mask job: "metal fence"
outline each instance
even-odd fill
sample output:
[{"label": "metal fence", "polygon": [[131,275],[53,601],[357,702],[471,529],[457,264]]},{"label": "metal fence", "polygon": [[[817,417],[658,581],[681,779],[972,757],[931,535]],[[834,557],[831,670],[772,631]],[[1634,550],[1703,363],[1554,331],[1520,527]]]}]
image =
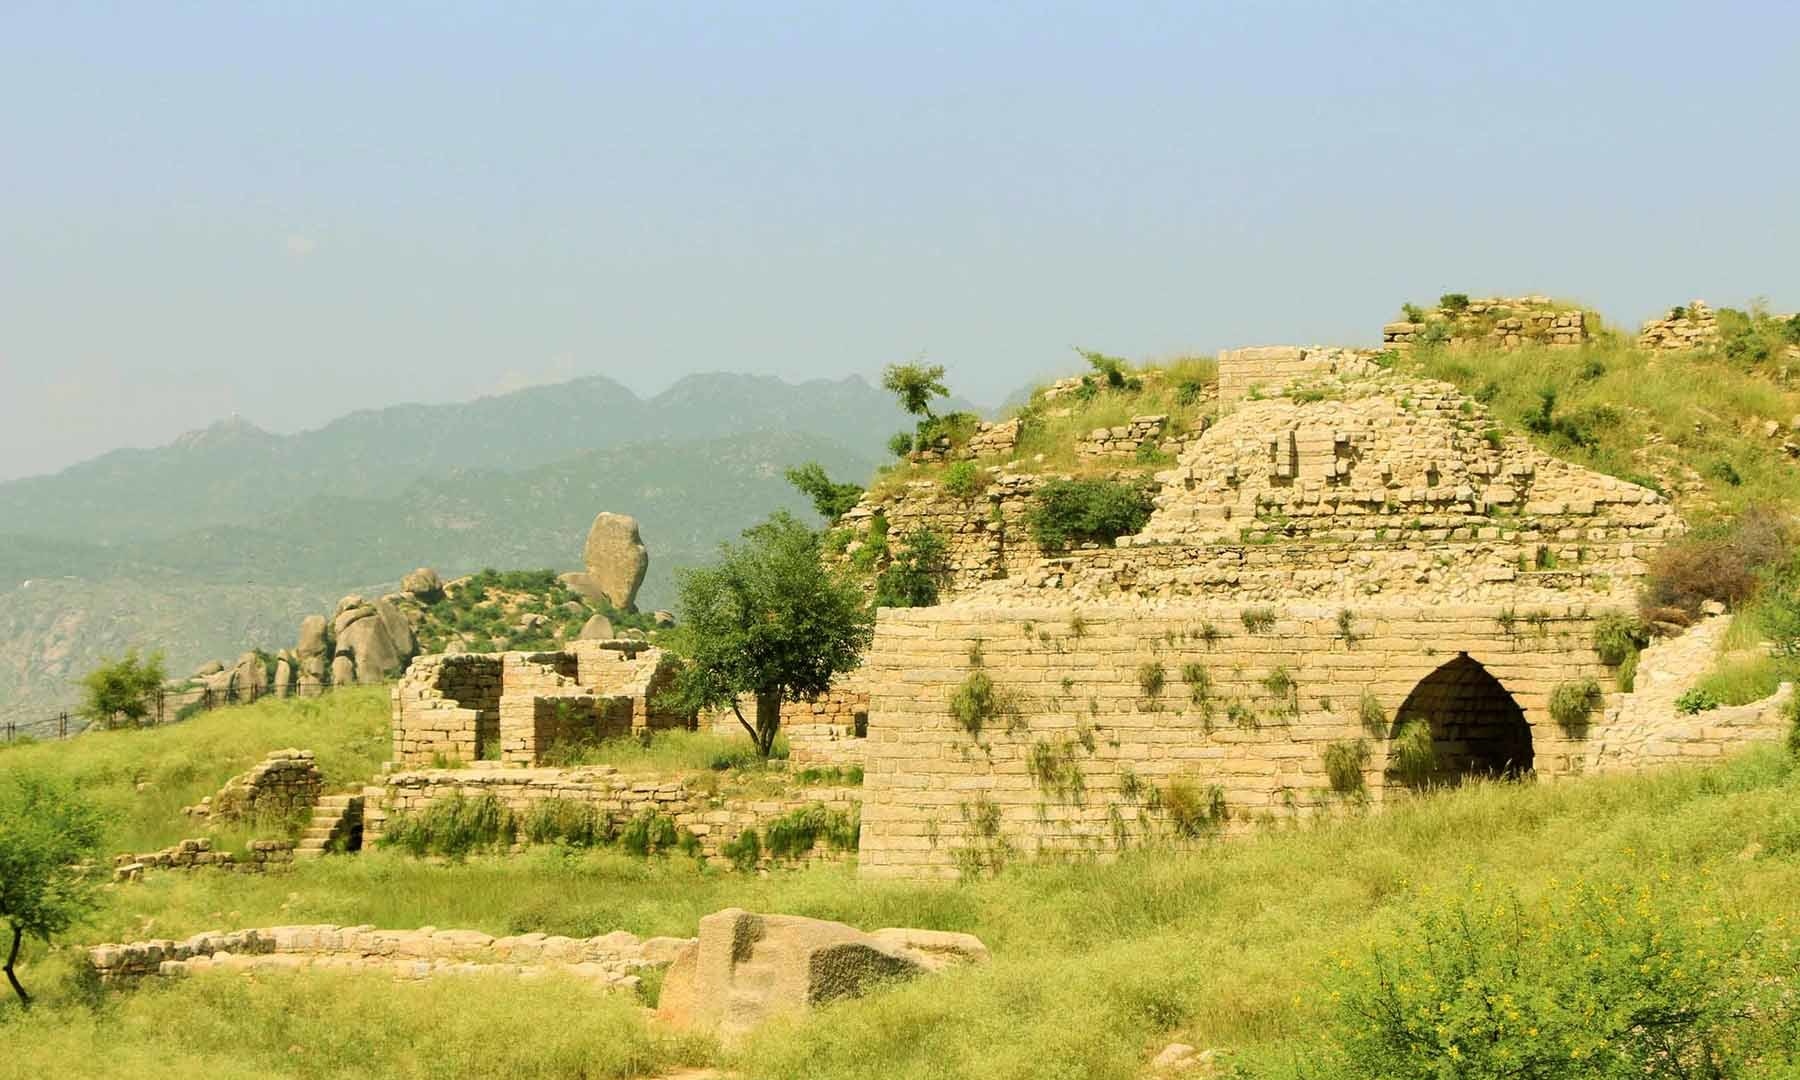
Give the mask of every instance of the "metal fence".
[{"label": "metal fence", "polygon": [[112,718],[112,722],[96,725],[89,719],[66,710],[39,721],[0,721],[0,743],[13,743],[23,738],[42,739],[67,739],[91,727],[154,727],[182,721],[217,708],[254,703],[265,698],[321,697],[333,689],[332,685],[295,683],[283,686],[251,686],[243,689],[233,686],[218,690],[208,687],[174,690],[159,687],[147,702],[148,712],[134,723],[120,714]]}]

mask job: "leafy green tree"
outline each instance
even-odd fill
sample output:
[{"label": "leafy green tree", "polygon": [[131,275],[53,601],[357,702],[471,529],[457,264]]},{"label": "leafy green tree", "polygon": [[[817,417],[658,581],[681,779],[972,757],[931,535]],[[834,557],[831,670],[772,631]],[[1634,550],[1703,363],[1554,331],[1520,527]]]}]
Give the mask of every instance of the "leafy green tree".
[{"label": "leafy green tree", "polygon": [[11,941],[3,971],[22,1005],[29,1008],[32,999],[18,979],[15,969],[24,937],[30,935],[48,943],[53,935],[64,931],[99,906],[98,884],[92,869],[99,857],[104,822],[99,811],[84,800],[70,786],[34,772],[14,770],[0,778],[0,917],[11,930]]},{"label": "leafy green tree", "polygon": [[922,527],[910,531],[902,536],[898,550],[876,579],[875,605],[890,607],[926,607],[937,604],[940,591],[949,574],[946,542],[942,534],[931,528]]},{"label": "leafy green tree", "polygon": [[84,701],[80,713],[93,722],[109,728],[119,726],[136,726],[149,714],[155,694],[167,677],[161,652],[140,659],[135,649],[130,649],[120,659],[104,661],[82,679]]},{"label": "leafy green tree", "polygon": [[800,466],[786,470],[785,477],[796,489],[810,498],[817,512],[828,521],[835,521],[854,507],[863,494],[864,488],[851,483],[835,483],[830,480],[823,467],[815,462],[808,462]]},{"label": "leafy green tree", "polygon": [[942,379],[946,369],[941,365],[906,364],[889,364],[883,371],[882,386],[896,394],[904,410],[911,415],[922,416],[927,420],[935,419],[929,404],[933,397],[948,397],[948,390]]},{"label": "leafy green tree", "polygon": [[[779,728],[781,703],[826,692],[835,675],[855,669],[872,638],[873,615],[855,583],[823,567],[820,536],[787,514],[780,513],[744,532],[745,543],[724,546],[717,565],[685,571],[678,578],[680,625],[674,644],[687,661],[668,697],[670,705],[686,712],[730,707],[765,758],[771,753]],[[754,722],[744,716],[738,700],[746,694],[754,697]]]}]

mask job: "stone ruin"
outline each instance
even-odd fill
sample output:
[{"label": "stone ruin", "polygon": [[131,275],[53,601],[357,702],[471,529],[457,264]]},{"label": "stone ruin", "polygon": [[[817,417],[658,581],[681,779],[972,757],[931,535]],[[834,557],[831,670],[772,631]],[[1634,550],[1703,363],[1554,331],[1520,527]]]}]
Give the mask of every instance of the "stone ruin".
[{"label": "stone ruin", "polygon": [[[1038,854],[1107,853],[1148,840],[1235,832],[1266,821],[1406,797],[1425,786],[1530,772],[1545,779],[1713,756],[1776,731],[1766,705],[1727,727],[1680,724],[1664,701],[1663,654],[1645,653],[1637,691],[1625,694],[1593,645],[1598,622],[1631,611],[1648,556],[1684,527],[1667,500],[1653,491],[1558,460],[1497,429],[1481,405],[1446,384],[1394,375],[1357,350],[1278,347],[1220,355],[1221,418],[1157,475],[1154,513],[1137,536],[1045,553],[1010,522],[1038,481],[999,472],[984,506],[960,514],[1003,524],[950,529],[955,576],[949,602],[930,608],[882,611],[862,674],[870,694],[860,867],[865,876],[951,876]],[[921,487],[883,506],[892,528],[910,527],[909,504],[952,519],[956,512]],[[1425,739],[1430,766],[1412,770],[1400,748],[1402,734]],[[1550,709],[1557,696],[1582,703],[1578,716]]]},{"label": "stone ruin", "polygon": [[671,684],[679,667],[673,655],[635,639],[574,641],[562,652],[428,655],[417,659],[392,691],[395,762],[407,766],[488,760],[534,766],[559,745],[692,725],[691,717],[661,710],[657,699]]},{"label": "stone ruin", "polygon": [[1406,349],[1423,341],[1435,339],[1453,347],[1479,343],[1509,350],[1527,345],[1541,345],[1556,348],[1577,348],[1590,340],[1583,309],[1561,307],[1549,296],[1536,296],[1477,298],[1456,306],[1441,305],[1422,313],[1422,318],[1385,324],[1382,333],[1383,349]]},{"label": "stone ruin", "polygon": [[314,751],[289,748],[273,752],[250,770],[227,781],[215,795],[203,798],[200,804],[184,808],[184,813],[191,817],[222,820],[291,819],[307,813],[319,799],[324,787],[323,777],[316,765]]},{"label": "stone ruin", "polygon": [[1643,324],[1637,343],[1640,348],[1661,351],[1679,351],[1714,348],[1721,342],[1716,312],[1704,301],[1696,299],[1687,305],[1672,308],[1661,318],[1647,321]]}]

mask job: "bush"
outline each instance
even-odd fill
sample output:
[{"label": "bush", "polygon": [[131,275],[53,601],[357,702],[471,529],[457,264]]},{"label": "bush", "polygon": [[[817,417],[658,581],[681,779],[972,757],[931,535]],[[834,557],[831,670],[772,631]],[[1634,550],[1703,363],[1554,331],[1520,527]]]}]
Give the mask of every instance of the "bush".
[{"label": "bush", "polygon": [[1330,1047],[1312,1062],[1330,1076],[1430,1080],[1452,1077],[1615,1078],[1737,1077],[1779,1047],[1783,1017],[1791,1015],[1772,942],[1762,944],[1738,919],[1717,914],[1721,902],[1693,903],[1690,893],[1707,889],[1702,881],[1683,882],[1686,895],[1671,887],[1619,882],[1589,887],[1578,881],[1528,906],[1514,896],[1492,896],[1477,883],[1428,908],[1358,960],[1345,959],[1327,993],[1335,1017]]},{"label": "bush", "polygon": [[1684,692],[1676,698],[1674,705],[1677,711],[1684,714],[1692,715],[1718,708],[1720,703],[1716,696],[1706,689],[1695,687]]},{"label": "bush", "polygon": [[514,816],[492,793],[468,798],[460,792],[431,801],[422,812],[391,817],[380,843],[401,848],[415,856],[437,854],[459,859],[474,851],[512,844],[518,829]]},{"label": "bush", "polygon": [[856,849],[860,832],[860,816],[854,812],[833,811],[821,803],[815,803],[791,811],[769,823],[764,831],[767,851],[772,859],[793,859],[809,853],[822,838],[833,850],[848,851]]},{"label": "bush", "polygon": [[1385,709],[1373,691],[1365,689],[1359,701],[1358,713],[1359,719],[1365,731],[1373,737],[1382,738],[1388,734],[1389,717]]},{"label": "bush", "polygon": [[987,473],[973,461],[963,460],[951,463],[946,469],[941,482],[942,489],[953,497],[967,501],[971,499],[986,487]]},{"label": "bush", "polygon": [[1756,593],[1763,573],[1788,563],[1792,553],[1792,532],[1785,513],[1767,506],[1752,506],[1731,523],[1695,534],[1664,546],[1649,561],[1642,603],[1647,615],[1659,609],[1675,609],[1692,618],[1706,601],[1715,601],[1737,607]]},{"label": "bush", "polygon": [[1252,634],[1265,634],[1275,626],[1276,614],[1272,608],[1264,607],[1243,609],[1240,617],[1246,631]]},{"label": "bush", "polygon": [[888,451],[898,458],[906,458],[914,449],[914,436],[912,432],[906,431],[899,431],[890,437],[887,444]]},{"label": "bush", "polygon": [[631,819],[619,833],[619,844],[629,853],[642,857],[657,853],[666,853],[668,849],[682,845],[684,830],[680,830],[672,818],[653,810],[643,810]]},{"label": "bush", "polygon": [[1408,720],[1393,739],[1389,754],[1388,774],[1406,786],[1418,788],[1429,785],[1439,770],[1439,762],[1432,731],[1428,722],[1421,720]]},{"label": "bush", "polygon": [[1144,698],[1153,701],[1161,697],[1166,684],[1166,668],[1160,661],[1149,661],[1139,666],[1137,673],[1138,683]]},{"label": "bush", "polygon": [[1625,664],[1649,642],[1648,630],[1640,619],[1621,614],[1607,614],[1597,621],[1593,633],[1593,647],[1600,661],[1608,666],[1617,667]]},{"label": "bush", "polygon": [[1447,312],[1456,313],[1466,310],[1470,304],[1470,299],[1468,295],[1463,293],[1447,293],[1440,296],[1439,307]]},{"label": "bush", "polygon": [[823,467],[814,461],[786,471],[785,476],[789,483],[810,499],[816,511],[829,522],[836,521],[856,505],[863,493],[864,488],[852,483],[836,483],[830,480]]},{"label": "bush", "polygon": [[1550,698],[1549,707],[1552,717],[1565,732],[1572,734],[1585,729],[1593,712],[1603,700],[1602,690],[1596,680],[1587,678],[1580,680],[1560,683],[1553,690]]},{"label": "bush", "polygon": [[594,847],[609,843],[613,837],[608,819],[593,805],[576,800],[561,798],[550,798],[536,801],[525,813],[519,830],[531,844],[561,843],[573,847]]},{"label": "bush", "polygon": [[1217,783],[1203,788],[1186,778],[1174,778],[1161,795],[1161,802],[1171,827],[1178,836],[1191,839],[1209,835],[1219,830],[1225,822],[1227,813],[1223,790]]},{"label": "bush", "polygon": [[1355,739],[1330,742],[1323,754],[1323,763],[1332,791],[1347,798],[1363,796],[1367,792],[1364,771],[1371,757],[1370,745],[1366,739]]},{"label": "bush", "polygon": [[741,872],[754,871],[761,857],[762,847],[758,832],[753,826],[744,829],[735,837],[721,846],[721,854],[730,859],[735,869]]},{"label": "bush", "polygon": [[1027,526],[1036,542],[1047,551],[1061,551],[1079,543],[1091,542],[1111,546],[1119,537],[1140,531],[1149,520],[1153,507],[1149,486],[1143,481],[1123,482],[1095,479],[1057,479],[1047,483],[1039,490],[1026,517]]},{"label": "bush", "polygon": [[969,673],[953,693],[949,701],[949,713],[971,737],[978,739],[989,722],[1004,718],[1008,732],[1019,724],[1020,712],[1016,701],[1010,692],[995,685],[987,672],[978,669]]},{"label": "bush", "polygon": [[93,723],[109,728],[120,725],[136,727],[148,715],[156,693],[167,677],[161,652],[140,659],[134,648],[116,660],[105,660],[82,679],[84,698],[80,713]]},{"label": "bush", "polygon": [[879,607],[928,607],[937,603],[941,589],[950,576],[947,554],[947,542],[941,533],[929,527],[918,527],[901,536],[899,549],[876,577],[874,604]]}]

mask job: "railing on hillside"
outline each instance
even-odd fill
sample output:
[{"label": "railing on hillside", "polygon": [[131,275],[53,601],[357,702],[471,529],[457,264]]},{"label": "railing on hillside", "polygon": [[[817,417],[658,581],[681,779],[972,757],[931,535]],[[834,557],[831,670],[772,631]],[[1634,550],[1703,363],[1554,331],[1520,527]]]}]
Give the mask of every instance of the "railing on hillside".
[{"label": "railing on hillside", "polygon": [[[234,686],[217,690],[209,687],[175,690],[158,687],[148,703],[148,713],[135,724],[125,723],[118,726],[154,727],[183,721],[195,715],[231,705],[252,704],[264,698],[320,697],[335,689],[331,684],[295,684],[279,687],[252,686],[242,689]],[[49,739],[54,728],[56,739],[65,739],[81,733],[93,724],[64,710],[44,720],[35,722],[0,721],[0,744],[10,744],[22,738]]]}]

